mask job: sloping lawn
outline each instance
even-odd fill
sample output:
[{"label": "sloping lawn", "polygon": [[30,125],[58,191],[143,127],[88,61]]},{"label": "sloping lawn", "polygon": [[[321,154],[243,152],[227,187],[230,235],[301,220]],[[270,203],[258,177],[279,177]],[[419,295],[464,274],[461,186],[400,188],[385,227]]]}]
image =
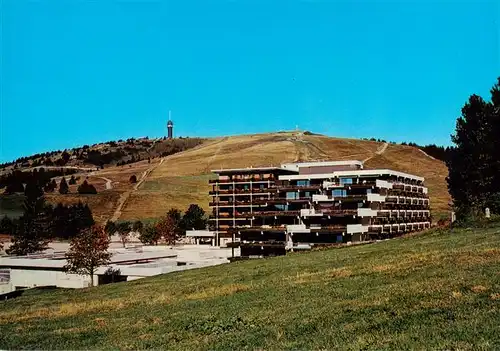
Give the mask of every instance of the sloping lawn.
[{"label": "sloping lawn", "polygon": [[500,226],[486,229],[464,229],[449,231],[432,231],[425,234],[366,245],[298,254],[262,260],[246,261],[220,266],[170,274],[152,278],[82,290],[34,292],[15,299],[0,303],[0,349],[61,349],[222,349],[226,350],[257,349],[492,349],[500,346]]}]

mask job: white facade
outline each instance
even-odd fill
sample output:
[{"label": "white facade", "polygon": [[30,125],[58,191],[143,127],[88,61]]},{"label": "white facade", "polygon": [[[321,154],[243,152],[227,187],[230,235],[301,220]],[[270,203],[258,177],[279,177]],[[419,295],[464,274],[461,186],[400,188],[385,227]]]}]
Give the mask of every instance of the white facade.
[{"label": "white facade", "polygon": [[[139,248],[144,252],[139,252],[126,249],[114,250],[110,265],[98,268],[94,277],[94,285],[98,284],[98,275],[103,275],[108,268],[119,269],[121,276],[126,276],[127,281],[134,280],[150,276],[191,269],[228,263],[228,259],[231,255],[231,249],[222,249],[218,247],[187,245],[172,248],[167,246],[150,246]],[[69,274],[62,270],[66,262],[62,253],[56,254],[45,254],[29,257],[0,257],[0,295],[17,289],[50,286],[62,288],[85,288],[91,285],[90,275]]]}]

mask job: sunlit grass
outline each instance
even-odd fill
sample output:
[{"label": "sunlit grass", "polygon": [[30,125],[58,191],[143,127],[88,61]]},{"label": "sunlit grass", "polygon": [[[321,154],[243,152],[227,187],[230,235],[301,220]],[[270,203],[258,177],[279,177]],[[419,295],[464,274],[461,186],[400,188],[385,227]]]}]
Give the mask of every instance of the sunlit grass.
[{"label": "sunlit grass", "polygon": [[226,265],[181,272],[125,283],[103,286],[92,289],[33,292],[0,304],[0,348],[117,349],[339,349],[493,349],[500,344],[498,329],[500,322],[500,226],[484,229],[455,229],[451,231],[432,231],[425,234],[364,245],[305,253],[254,261],[243,261]]}]

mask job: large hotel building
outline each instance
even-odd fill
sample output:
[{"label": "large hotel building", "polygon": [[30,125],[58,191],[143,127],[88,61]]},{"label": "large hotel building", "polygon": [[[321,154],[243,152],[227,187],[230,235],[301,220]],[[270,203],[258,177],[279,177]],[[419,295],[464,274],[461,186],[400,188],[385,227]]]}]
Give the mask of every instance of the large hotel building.
[{"label": "large hotel building", "polygon": [[210,181],[212,188],[210,192],[212,212],[210,218],[211,228],[214,232],[217,245],[227,242],[240,247],[242,257],[265,256],[285,254],[287,250],[306,248],[316,245],[361,241],[394,237],[401,234],[429,228],[431,223],[429,207],[428,190],[424,185],[424,178],[417,176],[387,169],[364,169],[361,161],[332,161],[283,164],[279,167],[227,169],[213,170],[219,178]]}]

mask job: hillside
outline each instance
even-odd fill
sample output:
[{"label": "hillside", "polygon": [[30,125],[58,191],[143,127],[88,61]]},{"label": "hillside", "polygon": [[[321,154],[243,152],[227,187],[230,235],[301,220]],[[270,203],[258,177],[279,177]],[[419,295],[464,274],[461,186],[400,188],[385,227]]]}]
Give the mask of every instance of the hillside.
[{"label": "hillside", "polygon": [[14,161],[0,164],[0,175],[15,169],[23,170],[24,171],[39,167],[50,168],[56,168],[63,167],[77,169],[84,171],[90,171],[110,165],[123,165],[143,160],[159,157],[163,157],[192,148],[202,143],[204,139],[196,138],[182,138],[172,139],[160,138],[150,139],[146,137],[137,139],[131,138],[125,140],[111,141],[89,145],[63,150],[52,151],[19,158]]},{"label": "hillside", "polygon": [[75,291],[34,291],[19,298],[3,302],[0,311],[0,349],[142,349],[146,348],[165,349],[345,349],[493,349],[500,344],[500,311],[498,307],[500,294],[500,225],[487,229],[456,229],[451,232],[435,230],[420,235],[394,239],[373,244],[290,255],[281,257],[248,261],[170,274],[131,282]]},{"label": "hillside", "polygon": [[[415,174],[425,177],[430,193],[432,214],[437,218],[447,215],[449,197],[446,184],[447,169],[444,163],[427,155],[415,147],[364,140],[337,138],[307,133],[287,132],[245,135],[205,139],[190,149],[167,156],[120,166],[107,166],[103,169],[91,172],[81,173],[82,177],[89,177],[88,181],[95,185],[98,191],[98,195],[77,195],[75,185],[68,195],[51,194],[47,196],[50,202],[74,203],[80,200],[89,204],[97,220],[104,223],[109,218],[127,220],[153,220],[165,214],[169,208],[174,207],[184,210],[192,203],[196,203],[208,210],[208,180],[214,176],[210,171],[217,168],[223,168],[278,165],[284,162],[301,161],[354,159],[365,161],[366,168],[384,167]],[[130,184],[128,180],[132,174],[142,181],[138,184]],[[12,199],[5,200],[0,203],[21,203]],[[4,211],[11,213],[13,209],[3,208]]]},{"label": "hillside", "polygon": [[[208,140],[199,147],[167,157],[161,165],[154,170],[140,189],[132,194],[124,209],[122,218],[129,219],[155,217],[162,215],[170,207],[186,208],[189,203],[197,203],[208,211],[208,180],[212,177],[210,169],[278,165],[283,162],[302,161],[354,159],[366,161],[366,168],[384,167],[415,174],[425,177],[430,190],[431,208],[435,216],[445,215],[450,200],[446,183],[447,169],[444,163],[428,156],[414,147],[390,144],[384,149],[384,143],[363,140],[335,138],[318,135],[303,135],[295,133],[275,133],[269,134],[235,136]],[[381,150],[385,151],[378,155]]]}]

